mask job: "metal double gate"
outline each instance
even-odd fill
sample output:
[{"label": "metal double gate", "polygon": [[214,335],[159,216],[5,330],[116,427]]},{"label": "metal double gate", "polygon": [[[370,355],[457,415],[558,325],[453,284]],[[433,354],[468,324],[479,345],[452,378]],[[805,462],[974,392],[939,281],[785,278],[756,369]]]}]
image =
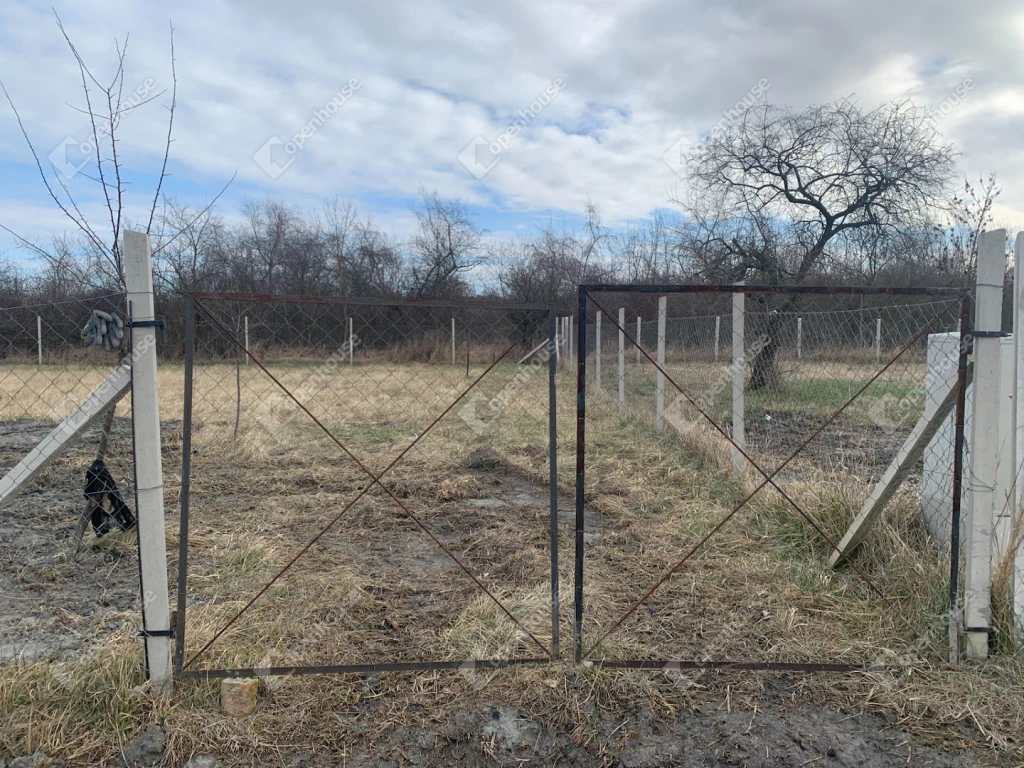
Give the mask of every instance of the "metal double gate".
[{"label": "metal double gate", "polygon": [[[558,407],[556,394],[559,354],[575,350],[576,410],[575,519],[571,534],[564,537],[564,547],[573,544],[574,597],[572,618],[574,661],[608,667],[690,671],[690,669],[849,671],[864,668],[865,662],[810,657],[797,660],[724,658],[733,655],[727,642],[712,651],[694,652],[690,644],[669,639],[669,653],[645,652],[646,647],[666,648],[665,644],[644,640],[654,636],[640,630],[640,641],[617,649],[608,641],[626,630],[646,606],[652,617],[658,614],[649,604],[761,491],[771,491],[799,515],[801,523],[831,550],[838,551],[835,537],[781,484],[785,471],[792,471],[812,443],[828,435],[844,414],[856,410],[858,401],[868,401],[875,386],[893,389],[901,382],[892,374],[899,369],[907,382],[918,370],[907,361],[919,354],[926,333],[958,330],[964,340],[970,339],[970,296],[958,289],[857,290],[857,288],[743,286],[742,294],[761,301],[764,315],[761,336],[769,340],[756,351],[770,346],[781,360],[782,320],[797,302],[839,298],[876,301],[878,308],[901,300],[898,331],[890,330],[884,359],[880,332],[874,362],[862,362],[858,353],[848,353],[854,362],[842,363],[852,384],[837,376],[816,376],[845,393],[838,408],[830,407],[786,445],[781,463],[767,470],[753,450],[737,442],[717,411],[720,389],[712,386],[710,397],[688,392],[686,375],[702,365],[695,350],[699,343],[687,342],[707,336],[699,330],[686,336],[681,327],[675,337],[663,325],[657,335],[657,352],[639,338],[642,312],[654,323],[649,300],[653,297],[729,297],[736,293],[736,286],[594,285],[580,287],[576,344],[566,344],[556,334],[556,316],[553,307],[482,302],[403,302],[398,300],[319,299],[306,297],[266,297],[239,294],[197,294],[187,299],[181,521],[178,560],[178,607],[175,627],[175,675],[184,678],[248,677],[246,676],[502,668],[522,664],[545,664],[560,660],[560,626],[562,618],[559,598]],[[413,661],[373,660],[357,663],[199,668],[193,665],[371,489],[379,489],[517,627],[525,644],[542,652],[508,658],[434,658]],[[252,365],[280,397],[287,399],[297,417],[315,426],[339,456],[356,467],[366,480],[363,488],[196,651],[186,651],[194,387],[197,368],[202,365],[197,320],[217,337],[221,356],[234,355]],[[444,420],[450,420],[471,405],[486,382],[540,338],[546,343],[546,401],[547,483],[550,500],[545,530],[550,564],[550,638],[542,640],[532,631],[498,593],[419,516],[388,481],[390,473]],[[352,330],[352,314],[369,329],[378,318],[364,315],[383,311],[383,306],[400,313],[429,312],[452,313],[472,307],[476,312],[518,313],[514,323],[492,322],[490,342],[499,339],[488,359],[471,371],[469,342],[465,352],[466,383],[425,422],[416,437],[380,467],[369,467],[319,410],[294,392],[259,351],[275,349],[269,341],[261,347],[250,343],[249,317],[255,306],[288,302],[304,309],[344,307]],[[588,607],[587,563],[626,554],[599,541],[593,554],[587,551],[595,545],[588,537],[590,507],[598,495],[588,486],[587,418],[598,418],[602,404],[608,405],[609,419],[597,425],[600,430],[620,429],[632,440],[642,427],[641,408],[627,399],[623,346],[635,347],[635,392],[647,398],[647,373],[657,375],[659,398],[668,390],[693,411],[710,432],[742,458],[758,480],[749,488],[736,492],[735,502],[720,519],[702,527],[694,524],[689,532],[693,536],[672,557],[670,567],[643,571],[634,595],[606,600],[608,607]],[[961,343],[958,364],[958,405],[953,449],[954,468],[951,488],[949,598],[952,611],[957,607],[958,538],[963,453],[963,407],[968,343]],[[599,375],[595,385],[587,356],[599,361],[610,353],[595,331],[600,335],[601,321],[618,337],[618,413],[613,414],[616,398],[605,392]],[[840,554],[857,578],[894,616],[906,621],[870,576],[846,552]],[[853,338],[848,321],[835,322],[835,338],[819,343],[823,351],[835,340]],[[245,323],[240,309],[233,315],[238,322],[227,322],[221,303],[245,303]],[[461,365],[455,318],[451,320],[452,364]],[[715,321],[714,364],[719,368],[720,319]],[[813,361],[814,354],[809,332],[803,342],[802,359]],[[638,318],[635,331],[630,322],[622,322],[626,304]],[[391,315],[387,332],[403,327],[402,338],[413,335]],[[460,320],[467,336],[474,334],[471,316]],[[685,516],[672,515],[675,527],[686,529]],[[239,383],[235,430],[238,430],[242,386]],[[741,353],[741,374],[749,363]],[[615,541],[618,532],[610,529],[608,539]],[[747,325],[758,323],[751,312]],[[804,387],[809,393],[822,384]],[[350,365],[354,344],[349,340]]]}]

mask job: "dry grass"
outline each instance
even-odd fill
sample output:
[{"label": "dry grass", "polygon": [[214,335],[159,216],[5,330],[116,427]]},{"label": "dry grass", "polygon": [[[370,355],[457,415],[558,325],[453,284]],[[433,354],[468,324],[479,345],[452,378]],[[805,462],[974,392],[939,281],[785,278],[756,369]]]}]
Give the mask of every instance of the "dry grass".
[{"label": "dry grass", "polygon": [[[919,497],[905,488],[860,551],[856,562],[887,597],[879,598],[850,570],[827,569],[828,547],[776,492],[762,491],[641,608],[596,647],[593,657],[624,657],[852,662],[879,665],[874,673],[799,677],[796,691],[809,700],[882,710],[919,735],[955,747],[992,747],[993,762],[1024,759],[1024,663],[1011,647],[987,664],[946,665],[946,558],[933,546],[921,524]],[[281,760],[290,751],[339,757],[402,726],[442,722],[453,712],[492,702],[515,706],[599,752],[610,747],[594,712],[631,709],[663,718],[728,691],[737,704],[757,702],[772,675],[729,673],[682,676],[558,664],[510,669],[350,677],[268,679],[257,715],[240,721],[218,713],[215,683],[183,681],[170,701],[132,690],[143,681],[138,642],[125,631],[94,653],[71,662],[0,667],[0,750],[21,754],[40,749],[80,763],[108,758],[146,724],[162,721],[169,731],[172,765],[194,753],[213,752],[238,765]],[[195,664],[203,667],[536,656],[539,650],[437,547],[390,498],[376,488],[350,509],[319,543]],[[260,407],[271,399],[274,385],[251,366],[240,371],[241,399],[233,365],[198,366],[187,647],[194,653],[298,550],[366,485],[366,475],[301,414],[290,422]],[[482,383],[477,408],[491,429],[479,436],[452,412],[386,476],[385,485],[483,581],[543,644],[551,635],[545,514],[516,499],[546,493],[546,375],[517,380],[517,367],[501,365]],[[754,474],[738,481],[730,472],[731,453],[715,432],[693,419],[660,434],[643,408],[619,416],[610,389],[588,400],[587,488],[595,538],[587,545],[584,636],[587,649],[755,485]],[[329,428],[375,473],[382,471],[485,368],[483,361],[466,370],[437,365],[341,365],[320,388],[309,388],[310,367],[295,365],[273,369]],[[831,536],[842,532],[868,490],[868,480],[850,470],[802,459],[784,473],[782,485]],[[573,490],[575,408],[570,375],[564,374],[558,410],[560,486],[567,511]],[[563,645],[571,636],[572,530],[564,524],[560,541]],[[163,366],[160,383],[164,418],[181,418],[182,369]],[[466,455],[484,446],[498,458],[495,469],[467,466]],[[487,405],[504,387],[515,387],[514,406],[494,412]],[[49,419],[49,401],[20,399],[16,407]],[[75,397],[89,386],[66,373],[55,385]],[[170,487],[166,503],[174,511],[178,489]],[[176,544],[176,525],[169,519],[171,548]]]}]

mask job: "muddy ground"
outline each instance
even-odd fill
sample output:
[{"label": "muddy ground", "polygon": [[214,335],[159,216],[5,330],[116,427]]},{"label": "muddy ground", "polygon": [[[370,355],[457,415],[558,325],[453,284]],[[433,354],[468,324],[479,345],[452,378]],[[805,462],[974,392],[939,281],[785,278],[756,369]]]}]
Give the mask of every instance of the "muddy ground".
[{"label": "muddy ground", "polygon": [[[344,752],[327,757],[298,750],[286,753],[281,766],[503,765],[641,766],[836,766],[944,766],[950,768],[993,764],[975,755],[946,754],[873,715],[831,708],[800,699],[788,678],[771,680],[764,698],[754,710],[717,700],[661,720],[634,704],[595,706],[583,716],[600,722],[601,743],[579,744],[570,732],[502,702],[500,685],[487,689],[490,704],[483,707],[437,702],[450,715],[439,720],[411,710],[407,724],[394,726],[383,739],[361,740],[357,736],[393,705],[370,695],[356,713],[338,713],[338,729],[347,734]],[[0,516],[0,663],[64,660],[89,652],[117,630],[138,625],[138,577],[134,534],[117,534],[97,543],[88,532],[85,547],[76,557],[72,537],[79,512],[85,467],[91,462],[99,435],[94,429]],[[474,494],[457,502],[460,508],[476,513],[476,526],[445,527],[443,515],[436,518],[436,533],[447,544],[475,535],[509,509],[519,509],[525,519],[543,520],[548,502],[546,487],[507,473],[486,473],[469,461],[468,472],[478,480]],[[22,421],[0,427],[0,466],[9,467],[50,428],[38,422]],[[404,567],[423,575],[458,570],[454,562],[422,538],[409,538],[399,556]],[[367,574],[380,567],[379,561],[397,553],[391,542],[357,529],[348,533],[354,565]],[[113,455],[126,456],[130,443],[129,424],[121,419],[115,425]],[[529,540],[535,556],[528,570],[543,572],[545,536],[542,526]],[[516,582],[528,574],[515,574],[513,541],[498,575]],[[566,535],[573,524],[572,501],[560,500],[560,521]],[[123,465],[111,462],[117,480],[127,486]],[[364,686],[372,692],[380,677],[363,676]],[[596,521],[588,519],[588,536],[601,536]],[[422,622],[424,614],[399,616],[400,622]],[[419,592],[407,596],[413,602],[430,598]],[[173,455],[164,467],[169,475],[174,472]],[[205,564],[201,555],[195,562],[199,573]],[[178,426],[168,423],[164,428],[171,434]],[[176,441],[168,440],[172,455]]]},{"label": "muddy ground", "polygon": [[[94,426],[9,505],[0,511],[0,663],[18,660],[26,662],[68,659],[98,646],[126,623],[138,623],[139,579],[135,532],[112,533],[98,541],[90,530],[86,532],[82,549],[76,555],[74,537],[75,527],[82,508],[85,470],[93,460],[100,437],[100,426]],[[27,419],[0,424],[0,468],[12,467],[50,431],[53,425]],[[131,431],[128,419],[115,419],[107,464],[129,506],[134,510],[130,472]],[[163,424],[165,435],[171,435],[179,426],[170,422]]]},{"label": "muddy ground", "polygon": [[[347,765],[367,765],[382,768],[403,765],[528,765],[581,766],[618,765],[628,768],[653,768],[657,766],[763,768],[773,767],[882,768],[901,766],[933,766],[937,768],[970,768],[986,764],[969,755],[949,755],[922,744],[892,724],[871,715],[802,704],[779,692],[789,683],[783,678],[778,687],[756,710],[731,709],[723,702],[686,710],[670,721],[658,721],[637,713],[604,713],[602,730],[611,736],[616,749],[576,746],[566,733],[560,733],[512,708],[497,705],[459,713],[441,728],[397,729],[385,743],[353,751],[347,757]],[[322,762],[296,756],[291,765],[319,766],[334,765],[330,760]]]}]

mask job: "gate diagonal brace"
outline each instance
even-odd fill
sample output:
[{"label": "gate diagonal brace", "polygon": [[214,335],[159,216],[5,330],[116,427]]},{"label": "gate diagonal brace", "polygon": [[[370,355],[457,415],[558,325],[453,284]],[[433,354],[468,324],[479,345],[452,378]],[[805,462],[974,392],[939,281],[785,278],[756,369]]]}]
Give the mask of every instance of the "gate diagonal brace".
[{"label": "gate diagonal brace", "polygon": [[460,402],[517,346],[518,342],[513,342],[431,423],[378,475],[374,475],[322,422],[277,379],[213,313],[196,299],[195,304],[205,312],[221,329],[228,339],[237,346],[351,459],[372,480],[331,521],[264,585],[246,605],[196,653],[185,663],[182,669],[186,669],[204,653],[280,578],[337,522],[362,498],[377,484],[459,567],[498,607],[522,631],[550,658],[551,653],[508,609],[402,502],[395,494],[379,481]]},{"label": "gate diagonal brace", "polygon": [[[670,374],[650,355],[594,296],[587,292],[587,296],[597,309],[607,317],[613,326],[635,346],[716,431],[723,435],[764,479],[758,486],[743,499],[675,565],[660,579],[583,654],[587,658],[612,633],[662,586],[713,536],[759,492],[769,484],[811,525],[815,531],[855,572],[868,588],[885,601],[885,596],[881,591],[851,559],[847,553],[840,549],[814,519],[797,504],[795,500],[773,480],[796,456],[900,358],[918,342],[947,312],[948,308],[943,310],[923,328],[884,366],[873,375],[848,401],[829,417],[783,462],[769,474],[689,395],[685,392]],[[890,609],[909,627],[914,625],[896,609],[890,605]]]}]

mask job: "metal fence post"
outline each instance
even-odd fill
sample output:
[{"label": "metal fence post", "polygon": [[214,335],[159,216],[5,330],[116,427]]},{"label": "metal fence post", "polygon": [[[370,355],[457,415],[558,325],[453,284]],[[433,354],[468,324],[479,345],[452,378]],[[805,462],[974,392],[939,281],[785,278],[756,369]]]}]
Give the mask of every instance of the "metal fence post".
[{"label": "metal fence post", "polygon": [[249,355],[250,348],[249,337],[249,325],[248,316],[244,315],[244,330],[245,354],[244,356],[246,365],[248,365],[250,360]]},{"label": "metal fence post", "polygon": [[601,388],[602,339],[601,335],[602,313],[598,310],[595,314],[595,378],[597,387]]},{"label": "metal fence post", "polygon": [[657,355],[658,369],[656,377],[656,431],[662,431],[664,426],[664,412],[665,378],[664,374],[667,312],[667,296],[660,296],[658,306],[657,345]]},{"label": "metal fence post", "polygon": [[797,331],[796,344],[797,358],[799,361],[802,357],[802,317],[797,317]]},{"label": "metal fence post", "polygon": [[954,419],[954,430],[951,525],[950,540],[949,620],[950,662],[957,663],[959,655],[959,628],[961,623],[959,608],[959,586],[961,511],[963,495],[963,479],[967,377],[971,314],[971,298],[967,293],[961,300],[957,385],[957,400]]},{"label": "metal fence post", "polygon": [[880,363],[881,359],[881,330],[882,322],[881,318],[877,318],[876,321],[875,347],[876,359],[876,363]]},{"label": "metal fence post", "polygon": [[638,315],[636,319],[636,347],[635,351],[636,359],[636,364],[639,365],[641,361],[641,339],[642,321],[640,316]]},{"label": "metal fence post", "polygon": [[177,603],[177,624],[175,634],[174,671],[179,676],[183,670],[185,645],[187,581],[188,538],[189,532],[192,421],[194,374],[194,337],[195,317],[194,298],[192,294],[187,294],[185,308],[185,360],[184,377],[185,381],[182,428],[182,462],[180,503]]},{"label": "metal fence post", "polygon": [[132,322],[130,333],[133,363],[132,404],[140,569],[141,575],[143,624],[148,674],[156,691],[167,691],[171,681],[171,662],[167,567],[157,369],[157,359],[151,248],[148,234],[126,231],[124,235],[125,279]]},{"label": "metal fence post", "polygon": [[618,336],[618,393],[619,411],[620,417],[624,412],[625,384],[625,365],[624,361],[625,339],[624,327],[625,323],[625,309],[620,307],[618,313],[618,323],[619,327]]},{"label": "metal fence post", "polygon": [[37,315],[37,341],[38,365],[42,367],[43,361],[43,352],[42,329],[42,323],[41,316]]},{"label": "metal fence post", "polygon": [[586,302],[587,294],[585,288],[581,286],[578,293],[577,366],[576,465],[574,600],[574,659],[577,664],[582,662],[582,644],[584,553],[585,501],[585,426],[586,404],[586,323],[587,311]]},{"label": "metal fence post", "polygon": [[551,577],[552,645],[552,656],[556,661],[560,656],[560,595],[558,561],[558,500],[557,463],[557,403],[556,380],[557,363],[554,355],[550,353],[552,348],[556,348],[560,342],[564,343],[565,337],[560,340],[557,336],[558,325],[566,326],[565,318],[556,318],[556,311],[553,306],[549,311],[548,398],[549,464],[550,521]]}]

